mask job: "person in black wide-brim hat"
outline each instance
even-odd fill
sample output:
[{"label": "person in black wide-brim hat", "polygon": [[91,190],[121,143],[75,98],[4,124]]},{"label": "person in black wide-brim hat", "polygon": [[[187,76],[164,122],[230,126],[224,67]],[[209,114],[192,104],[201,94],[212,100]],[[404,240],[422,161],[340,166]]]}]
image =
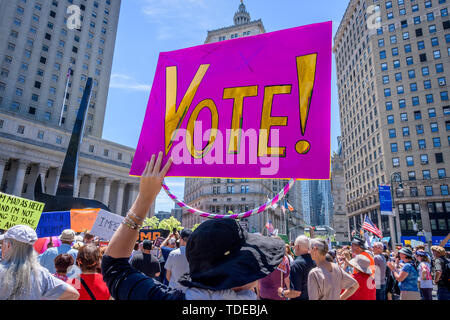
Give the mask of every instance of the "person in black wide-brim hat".
[{"label": "person in black wide-brim hat", "polygon": [[188,261],[190,272],[181,277],[179,283],[187,288],[185,293],[177,289],[172,289],[130,267],[128,260],[142,223],[153,202],[161,189],[163,179],[169,168],[172,160],[168,161],[161,171],[162,151],[156,161],[154,154],[142,173],[139,194],[136,200],[124,220],[111,239],[102,261],[102,269],[103,277],[113,298],[117,300],[180,300],[184,299],[193,300],[207,300],[211,299],[236,300],[242,299],[247,300],[256,299],[256,293],[252,290],[256,285],[256,281],[273,272],[283,259],[285,250],[285,243],[281,240],[248,233],[233,219],[214,219],[203,222],[188,238],[186,248],[186,257]]},{"label": "person in black wide-brim hat", "polygon": [[185,275],[179,282],[186,287],[212,290],[220,290],[236,288],[251,283],[268,275],[281,263],[284,255],[284,242],[281,240],[248,233],[233,219],[217,219],[203,222],[192,234],[186,246],[186,256],[189,263],[190,273]]}]

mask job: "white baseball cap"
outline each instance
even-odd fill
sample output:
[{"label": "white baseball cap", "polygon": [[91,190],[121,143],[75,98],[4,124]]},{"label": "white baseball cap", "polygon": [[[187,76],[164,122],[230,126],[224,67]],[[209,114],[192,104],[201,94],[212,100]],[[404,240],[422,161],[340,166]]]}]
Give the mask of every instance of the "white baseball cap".
[{"label": "white baseball cap", "polygon": [[2,235],[0,235],[0,241],[6,239],[12,239],[20,242],[25,243],[32,245],[38,238],[36,233],[35,230],[28,226],[24,225],[16,225],[6,231],[6,233]]}]

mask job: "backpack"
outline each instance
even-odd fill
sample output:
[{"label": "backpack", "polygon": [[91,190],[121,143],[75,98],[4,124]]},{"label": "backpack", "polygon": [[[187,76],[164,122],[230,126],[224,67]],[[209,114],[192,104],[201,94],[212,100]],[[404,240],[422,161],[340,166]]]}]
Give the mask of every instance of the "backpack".
[{"label": "backpack", "polygon": [[449,288],[450,290],[450,260],[444,257],[439,258],[442,259],[444,263],[444,264],[441,276],[441,281],[443,281],[445,287]]}]

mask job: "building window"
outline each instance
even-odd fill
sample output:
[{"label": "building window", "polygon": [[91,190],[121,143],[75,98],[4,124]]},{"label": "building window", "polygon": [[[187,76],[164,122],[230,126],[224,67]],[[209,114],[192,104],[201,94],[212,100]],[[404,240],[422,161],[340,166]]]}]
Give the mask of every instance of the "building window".
[{"label": "building window", "polygon": [[441,195],[449,195],[448,189],[448,185],[441,185],[440,187],[441,191]]},{"label": "building window", "polygon": [[420,120],[422,118],[421,115],[421,111],[414,111],[414,119],[416,120]]},{"label": "building window", "polygon": [[446,178],[446,170],[443,168],[439,169],[437,169],[438,178],[441,179]]},{"label": "building window", "polygon": [[432,186],[425,186],[425,192],[426,196],[433,196],[433,190]]},{"label": "building window", "polygon": [[439,128],[437,123],[430,123],[430,126],[431,132],[439,132]]},{"label": "building window", "polygon": [[26,128],[22,125],[19,125],[17,131],[17,133],[22,134],[24,134],[24,130]]},{"label": "building window", "polygon": [[56,139],[56,143],[58,144],[62,144],[62,136],[57,136]]},{"label": "building window", "polygon": [[394,122],[394,116],[392,115],[388,115],[387,118],[387,123],[389,124],[393,124]]},{"label": "building window", "polygon": [[441,144],[440,137],[436,137],[434,138],[433,139],[433,146],[436,147],[441,147]]},{"label": "building window", "polygon": [[426,148],[426,141],[424,139],[420,139],[419,141],[418,139],[418,145],[420,150],[425,150]]},{"label": "building window", "polygon": [[411,141],[405,141],[404,144],[405,151],[409,151],[413,148],[412,147]]},{"label": "building window", "polygon": [[403,136],[408,136],[410,135],[409,128],[410,127],[404,127],[402,128]]},{"label": "building window", "polygon": [[406,162],[407,166],[414,166],[414,163],[413,156],[407,156],[406,158]]},{"label": "building window", "polygon": [[399,159],[398,157],[394,157],[396,158],[392,158],[392,161],[393,167],[398,167],[400,166]]},{"label": "building window", "polygon": [[428,163],[428,155],[426,154],[421,154],[420,157],[422,166],[423,165],[427,165]]},{"label": "building window", "polygon": [[391,143],[391,152],[398,152],[398,147],[397,143]]}]

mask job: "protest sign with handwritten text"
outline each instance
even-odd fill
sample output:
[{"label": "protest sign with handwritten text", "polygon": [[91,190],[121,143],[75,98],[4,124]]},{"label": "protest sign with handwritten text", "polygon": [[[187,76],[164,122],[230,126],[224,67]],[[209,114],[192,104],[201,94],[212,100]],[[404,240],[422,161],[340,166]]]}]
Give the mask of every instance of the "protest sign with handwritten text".
[{"label": "protest sign with handwritten text", "polygon": [[97,217],[91,231],[90,232],[101,239],[106,240],[110,240],[117,229],[120,225],[124,218],[124,217],[107,211],[102,209],[98,212]]},{"label": "protest sign with handwritten text", "polygon": [[27,225],[35,229],[37,228],[41,214],[42,214],[45,204],[40,202],[38,202],[23,198],[2,193],[0,193],[0,229],[7,230],[12,227],[19,224],[23,225]]},{"label": "protest sign with handwritten text", "polygon": [[71,228],[70,211],[66,211],[62,212],[43,212],[39,221],[36,231],[38,238],[48,237],[53,236],[57,236],[61,234],[63,230]]}]

